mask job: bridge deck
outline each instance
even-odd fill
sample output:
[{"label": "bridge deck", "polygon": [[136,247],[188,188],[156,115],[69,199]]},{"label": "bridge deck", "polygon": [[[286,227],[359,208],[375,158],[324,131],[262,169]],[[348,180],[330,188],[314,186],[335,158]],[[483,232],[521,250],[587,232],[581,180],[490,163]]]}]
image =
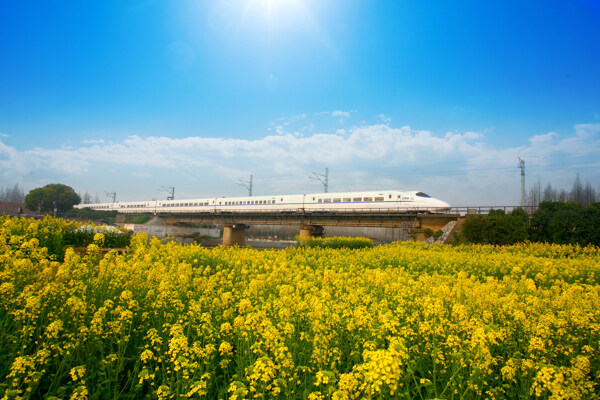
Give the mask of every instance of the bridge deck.
[{"label": "bridge deck", "polygon": [[370,212],[329,212],[317,211],[315,212],[256,212],[228,213],[224,212],[216,213],[179,213],[175,214],[167,213],[157,215],[160,219],[170,224],[184,225],[201,223],[224,224],[271,225],[291,225],[302,226],[309,225],[332,226],[394,227],[410,229],[416,229],[428,227],[439,229],[450,221],[457,220],[461,215],[453,214],[403,213],[386,211]]}]

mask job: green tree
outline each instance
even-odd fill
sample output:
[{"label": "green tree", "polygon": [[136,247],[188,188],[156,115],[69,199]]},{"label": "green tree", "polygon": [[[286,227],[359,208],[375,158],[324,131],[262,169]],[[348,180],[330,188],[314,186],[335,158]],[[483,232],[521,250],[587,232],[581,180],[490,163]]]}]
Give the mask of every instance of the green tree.
[{"label": "green tree", "polygon": [[478,215],[469,217],[463,224],[463,234],[466,240],[472,243],[502,245],[512,244],[524,241],[528,239],[527,229],[528,221],[528,215],[521,209],[516,209],[507,215],[503,210],[491,210],[487,216]]},{"label": "green tree", "polygon": [[[573,202],[541,202],[540,206],[533,216],[531,220],[530,232],[531,240],[541,242],[545,242],[561,244],[582,244],[590,242],[585,236],[591,234],[594,228],[593,224],[594,210],[589,211],[580,204]],[[586,221],[586,213],[590,213],[587,218],[591,218]],[[584,226],[588,226],[587,230]]]},{"label": "green tree", "polygon": [[37,210],[39,206],[41,211],[52,211],[55,206],[58,211],[66,211],[70,209],[75,205],[81,202],[80,196],[69,186],[61,184],[49,184],[44,187],[33,189],[25,197],[25,207],[32,210]]},{"label": "green tree", "polygon": [[594,203],[584,211],[584,215],[582,224],[581,229],[581,234],[580,236],[582,244],[591,244],[596,246],[600,246],[600,203]]}]

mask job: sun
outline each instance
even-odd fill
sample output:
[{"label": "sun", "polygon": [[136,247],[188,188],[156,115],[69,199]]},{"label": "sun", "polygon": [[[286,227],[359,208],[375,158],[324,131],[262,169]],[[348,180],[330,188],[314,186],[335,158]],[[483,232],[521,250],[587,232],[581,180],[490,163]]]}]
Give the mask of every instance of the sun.
[{"label": "sun", "polygon": [[307,10],[305,4],[299,0],[245,0],[243,18],[245,21],[260,25],[266,24],[262,27],[271,30],[277,30],[281,28],[287,28],[300,22],[306,17]]}]

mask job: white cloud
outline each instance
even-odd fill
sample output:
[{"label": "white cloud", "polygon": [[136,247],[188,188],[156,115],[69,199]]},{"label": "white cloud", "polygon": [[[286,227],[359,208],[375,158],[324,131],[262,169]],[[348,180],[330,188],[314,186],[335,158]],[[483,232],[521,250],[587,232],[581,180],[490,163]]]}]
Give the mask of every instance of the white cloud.
[{"label": "white cloud", "polygon": [[[600,124],[576,125],[573,135],[561,138],[555,133],[532,136],[527,145],[510,148],[496,148],[485,142],[484,136],[477,132],[451,132],[441,135],[407,126],[395,129],[388,124],[376,124],[337,130],[333,133],[300,134],[286,131],[282,125],[274,126],[276,133],[255,140],[195,137],[179,138],[130,136],[119,143],[88,141],[79,147],[63,148],[37,148],[21,151],[0,142],[0,174],[4,181],[22,181],[38,179],[40,174],[55,181],[66,180],[86,182],[86,188],[96,180],[102,179],[121,186],[122,199],[126,199],[131,177],[143,178],[157,175],[171,186],[192,185],[207,194],[224,195],[240,190],[236,182],[254,173],[257,191],[265,193],[293,193],[321,190],[307,178],[312,171],[330,167],[332,190],[349,190],[383,188],[400,188],[425,190],[456,205],[518,203],[520,177],[516,168],[517,155],[526,159],[529,180],[535,172],[554,166],[558,154],[562,163],[581,160],[581,154],[600,155],[600,146],[597,139]],[[561,171],[555,168],[544,179],[554,180],[573,171]],[[129,195],[131,201],[144,196],[136,192]],[[104,188],[91,190],[101,192]]]},{"label": "white cloud", "polygon": [[331,117],[335,117],[348,118],[350,117],[350,113],[348,112],[338,110],[334,110],[336,111],[331,112]]},{"label": "white cloud", "polygon": [[577,136],[582,138],[586,138],[594,136],[600,132],[600,124],[580,124],[575,126],[575,128]]},{"label": "white cloud", "polygon": [[553,139],[558,137],[558,134],[554,132],[548,132],[550,133],[539,135],[535,135],[529,139],[530,143],[532,143],[532,145],[539,145],[546,144],[552,141]]},{"label": "white cloud", "polygon": [[384,124],[390,124],[392,120],[390,119],[392,118],[387,117],[382,113],[381,113],[376,116],[376,117],[378,121]]}]

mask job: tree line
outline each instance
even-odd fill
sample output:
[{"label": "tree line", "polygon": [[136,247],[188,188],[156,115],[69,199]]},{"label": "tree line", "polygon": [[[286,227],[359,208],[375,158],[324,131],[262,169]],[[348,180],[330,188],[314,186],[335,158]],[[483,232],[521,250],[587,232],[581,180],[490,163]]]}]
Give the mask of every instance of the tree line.
[{"label": "tree line", "polygon": [[600,197],[598,193],[588,181],[584,184],[581,181],[579,174],[577,174],[570,190],[567,190],[563,188],[559,189],[552,186],[552,185],[549,181],[543,189],[540,181],[534,184],[530,189],[527,196],[526,201],[527,206],[535,208],[542,202],[552,201],[565,202],[571,201],[582,205],[588,207],[594,203],[600,201]]},{"label": "tree line", "polygon": [[527,241],[567,244],[592,245],[600,246],[600,203],[594,203],[587,207],[574,201],[565,202],[555,201],[543,201],[531,217],[522,209],[518,208],[508,214],[501,210],[494,211],[485,216],[479,215],[468,217],[463,225],[462,239],[472,243],[504,245]]},{"label": "tree line", "polygon": [[[25,203],[26,195],[22,188],[17,183],[13,186],[0,187],[0,202],[15,203]],[[96,193],[94,197],[86,191],[83,195],[77,194],[83,204],[101,203],[100,196]],[[69,191],[74,190],[68,186],[59,184],[51,184],[43,187],[34,189],[27,194],[33,191],[42,192],[50,192],[58,186],[65,186]],[[39,198],[39,194],[34,197],[34,202],[37,201],[44,202],[44,200]],[[45,202],[51,204],[53,200],[49,200],[47,194],[45,197],[46,201]],[[36,207],[32,209],[38,209],[39,203],[37,204],[28,204]]]},{"label": "tree line", "polygon": [[18,183],[11,187],[10,186],[4,187],[0,187],[0,202],[17,203],[24,203],[25,194],[23,190],[19,187]]}]

